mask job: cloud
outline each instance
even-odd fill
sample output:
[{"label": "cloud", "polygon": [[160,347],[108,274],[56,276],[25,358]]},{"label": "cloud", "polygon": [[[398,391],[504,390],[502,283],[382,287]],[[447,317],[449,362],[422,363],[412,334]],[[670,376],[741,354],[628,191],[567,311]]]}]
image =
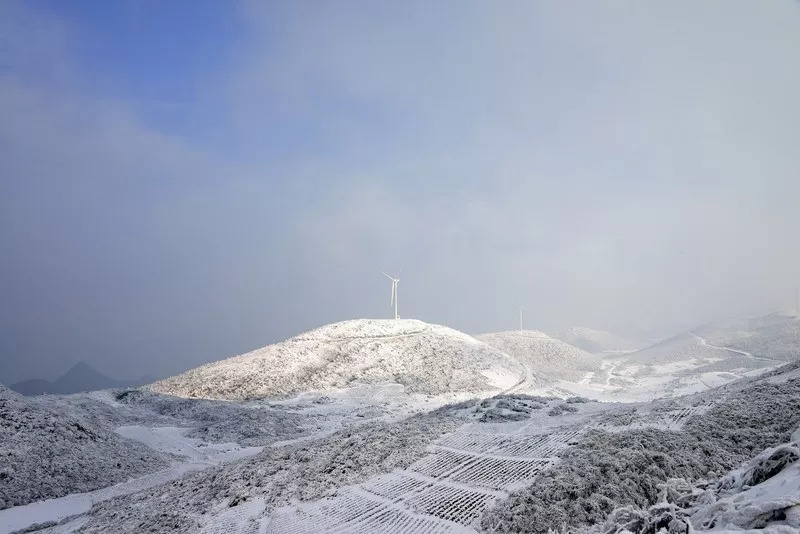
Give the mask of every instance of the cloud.
[{"label": "cloud", "polygon": [[141,117],[148,98],[136,103],[102,94],[102,75],[81,64],[78,32],[65,21],[21,3],[3,3],[6,43],[0,49],[0,244],[13,258],[0,266],[2,337],[0,378],[52,372],[80,359],[94,359],[121,376],[147,371],[169,372],[259,346],[326,322],[362,316],[389,316],[389,288],[379,271],[402,271],[400,313],[478,333],[513,326],[521,304],[532,327],[549,328],[577,324],[610,328],[636,322],[663,332],[717,316],[751,313],[791,304],[800,258],[792,244],[800,228],[793,203],[800,195],[795,142],[800,136],[798,8],[795,3],[677,2],[645,8],[611,1],[600,3],[443,3],[319,5],[242,3],[234,62],[201,75],[193,113],[218,118],[212,131],[171,133]]}]

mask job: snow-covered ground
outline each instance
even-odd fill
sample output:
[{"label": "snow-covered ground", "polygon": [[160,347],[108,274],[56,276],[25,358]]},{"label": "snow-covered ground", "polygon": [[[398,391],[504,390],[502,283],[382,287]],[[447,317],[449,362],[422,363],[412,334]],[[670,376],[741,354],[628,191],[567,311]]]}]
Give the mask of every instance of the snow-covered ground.
[{"label": "snow-covered ground", "polygon": [[[52,533],[202,532],[219,534],[285,532],[542,532],[567,525],[575,532],[606,523],[611,533],[621,524],[636,534],[665,519],[693,522],[694,529],[768,526],[774,534],[793,528],[800,497],[795,460],[756,484],[737,469],[769,448],[794,453],[800,417],[800,364],[775,370],[776,361],[708,339],[700,330],[636,352],[597,357],[539,333],[503,333],[487,344],[455,331],[415,321],[353,321],[324,327],[260,351],[192,371],[156,387],[190,388],[188,396],[249,398],[235,401],[175,397],[151,391],[133,390],[22,399],[5,394],[1,424],[15,426],[23,413],[52,414],[43,429],[55,428],[66,454],[102,454],[60,430],[59,422],[76,423],[115,444],[109,457],[151,455],[147,470],[93,486],[90,491],[0,510],[0,534],[21,529]],[[299,362],[291,372],[275,372],[270,365],[295,353]],[[0,454],[31,451],[7,440],[0,443]],[[25,427],[30,439],[44,440],[36,424]],[[775,464],[773,449],[752,465]],[[425,387],[410,387],[407,380],[419,380]],[[547,365],[560,380],[541,371]],[[665,509],[655,488],[665,493]]]},{"label": "snow-covered ground", "polygon": [[325,326],[280,343],[262,348],[247,354],[208,364],[154,384],[150,388],[155,392],[179,396],[238,400],[296,394],[304,391],[349,387],[361,384],[400,384],[410,393],[437,394],[464,391],[498,391],[512,386],[520,381],[525,371],[521,364],[504,353],[455,330],[414,320],[354,320]]},{"label": "snow-covered ground", "polygon": [[0,385],[0,510],[48,498],[60,497],[76,492],[93,490],[137,476],[141,476],[168,466],[168,456],[126,439],[83,418],[73,416],[55,406],[42,406]]},{"label": "snow-covered ground", "polygon": [[771,313],[764,316],[714,323],[699,328],[694,332],[704,338],[711,344],[737,349],[750,354],[754,357],[770,360],[789,361],[800,359],[800,316],[794,311]]},{"label": "snow-covered ground", "polygon": [[539,331],[521,330],[485,334],[477,336],[477,339],[510,355],[529,367],[535,372],[550,377],[572,381],[578,381],[589,372],[599,371],[601,362],[600,358],[592,355],[583,350],[558,340],[554,339]]},{"label": "snow-covered ground", "polygon": [[582,395],[599,400],[617,402],[632,402],[649,401],[660,398],[681,396],[713,388],[744,377],[757,376],[781,364],[782,362],[757,356],[739,349],[713,344],[695,333],[686,333],[635,352],[607,355],[603,358],[599,371],[588,373],[576,383],[560,382],[560,387],[578,395]]},{"label": "snow-covered ground", "polygon": [[90,492],[73,494],[59,498],[41,501],[0,511],[0,534],[5,534],[40,524],[58,523],[63,520],[88,513],[93,505],[111,499],[140,491],[178,479],[191,472],[204,469],[222,463],[236,460],[259,453],[263,447],[243,448],[234,443],[226,444],[210,444],[185,436],[189,429],[172,427],[162,427],[150,428],[138,426],[126,426],[118,428],[118,434],[126,438],[139,442],[156,451],[179,457],[171,466],[148,475],[132,478],[124,482]]}]

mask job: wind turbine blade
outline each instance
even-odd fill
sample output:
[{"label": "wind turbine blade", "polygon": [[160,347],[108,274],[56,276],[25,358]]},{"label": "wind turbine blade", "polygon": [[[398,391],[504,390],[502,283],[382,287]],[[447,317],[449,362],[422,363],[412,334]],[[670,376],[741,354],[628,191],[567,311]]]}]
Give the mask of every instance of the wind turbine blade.
[{"label": "wind turbine blade", "polygon": [[403,267],[401,267],[400,271],[399,271],[397,276],[399,277],[401,275],[403,271]]},{"label": "wind turbine blade", "polygon": [[392,285],[391,296],[390,305],[391,307],[394,303],[395,299],[395,295],[396,287],[394,283]]},{"label": "wind turbine blade", "polygon": [[392,276],[389,275],[384,272],[382,272],[382,274],[391,280],[394,280]]}]

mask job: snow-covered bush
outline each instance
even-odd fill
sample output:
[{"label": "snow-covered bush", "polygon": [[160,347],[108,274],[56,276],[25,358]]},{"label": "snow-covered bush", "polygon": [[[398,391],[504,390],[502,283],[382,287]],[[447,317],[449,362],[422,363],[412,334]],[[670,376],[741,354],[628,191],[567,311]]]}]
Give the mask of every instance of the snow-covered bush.
[{"label": "snow-covered bush", "polygon": [[429,414],[414,417],[395,423],[369,423],[350,429],[340,431],[328,437],[283,447],[267,447],[262,453],[250,458],[190,475],[166,485],[98,504],[93,508],[90,519],[81,532],[90,533],[137,533],[142,532],[179,533],[195,531],[198,518],[219,505],[229,506],[257,497],[264,497],[270,509],[285,504],[293,499],[312,500],[335,491],[339,487],[360,482],[372,476],[404,468],[425,455],[427,446],[442,434],[454,430],[460,423],[454,418]]},{"label": "snow-covered bush", "polygon": [[[646,510],[660,502],[666,484],[672,479],[681,479],[694,485],[737,467],[766,448],[790,440],[792,433],[800,424],[800,380],[793,379],[782,383],[756,382],[730,392],[705,413],[689,420],[680,432],[651,429],[610,432],[592,431],[560,455],[563,462],[544,474],[531,485],[485,513],[481,520],[482,529],[489,532],[546,532],[566,528],[571,531],[593,524],[601,524],[616,508],[627,507],[631,522],[639,512],[652,519]],[[778,466],[794,458],[793,452],[783,448],[781,456],[764,459],[753,473],[753,481],[770,473]],[[620,413],[607,416],[607,422],[619,423]],[[654,523],[669,530],[669,523],[664,524],[662,515]],[[678,514],[672,528],[681,528]],[[663,513],[660,508],[651,513]]]},{"label": "snow-covered bush", "polygon": [[[732,530],[769,528],[768,533],[795,532],[800,528],[800,484],[790,482],[800,476],[800,470],[796,464],[800,455],[796,442],[767,449],[740,468],[731,472],[714,485],[702,480],[692,484],[682,479],[673,479],[662,485],[658,502],[646,509],[629,506],[615,509],[603,523],[584,529],[585,534],[606,534],[625,531],[635,534],[654,534],[658,532],[698,532],[721,527]],[[754,486],[760,486],[749,491]]]},{"label": "snow-covered bush", "polygon": [[565,413],[569,413],[578,412],[578,408],[569,404],[560,404],[552,407],[547,413],[550,416],[557,416],[561,415]]},{"label": "snow-covered bush", "polygon": [[16,394],[0,385],[0,509],[21,505],[40,500],[59,497],[72,493],[90,491],[167,467],[166,457],[136,442],[124,439],[83,419],[77,419],[62,411],[48,408]]},{"label": "snow-covered bush", "polygon": [[589,398],[581,397],[577,396],[579,397],[570,397],[566,399],[567,404],[586,403],[591,402]]},{"label": "snow-covered bush", "polygon": [[217,443],[234,442],[246,446],[259,446],[300,436],[306,431],[302,425],[305,420],[304,416],[284,409],[272,410],[269,406],[257,407],[250,407],[237,403],[200,399],[189,399],[157,394],[146,391],[128,391],[118,399],[122,404],[138,408],[141,414],[142,407],[158,416],[168,417],[184,426],[196,427],[187,436]]}]

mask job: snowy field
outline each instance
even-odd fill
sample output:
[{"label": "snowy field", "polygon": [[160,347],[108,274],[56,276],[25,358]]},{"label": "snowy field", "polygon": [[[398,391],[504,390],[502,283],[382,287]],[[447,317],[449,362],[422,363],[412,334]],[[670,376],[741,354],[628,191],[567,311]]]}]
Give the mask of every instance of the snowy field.
[{"label": "snowy field", "polygon": [[[6,508],[0,510],[0,534],[15,532],[80,533],[196,532],[222,534],[349,532],[545,532],[549,529],[586,533],[684,531],[765,528],[769,534],[795,533],[800,526],[800,488],[797,483],[800,412],[800,364],[779,367],[775,359],[708,340],[699,330],[635,352],[593,355],[537,332],[495,334],[478,340],[451,330],[415,321],[354,321],[328,326],[256,352],[191,371],[147,389],[22,398],[2,388],[0,454],[14,461],[0,466]],[[278,376],[267,364],[292,345],[300,352],[304,373]],[[409,387],[408,379],[430,372],[424,387]],[[165,388],[192,389],[187,397],[160,394]],[[53,463],[43,469],[22,459],[41,456]],[[314,378],[313,364],[336,377]],[[266,386],[277,393],[263,398],[252,394]],[[229,394],[240,385],[248,394]],[[203,376],[216,378],[202,387]],[[47,443],[44,454],[33,447]],[[247,370],[259,372],[244,381]]]}]

